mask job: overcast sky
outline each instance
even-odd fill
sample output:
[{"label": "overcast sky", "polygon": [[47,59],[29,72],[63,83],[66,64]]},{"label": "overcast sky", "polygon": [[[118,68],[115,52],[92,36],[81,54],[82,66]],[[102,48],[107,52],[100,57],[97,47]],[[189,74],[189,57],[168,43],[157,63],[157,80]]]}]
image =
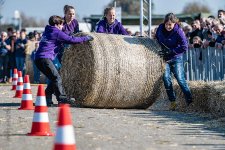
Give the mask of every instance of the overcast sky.
[{"label": "overcast sky", "polygon": [[[38,19],[46,19],[46,20],[52,15],[58,15],[63,16],[63,7],[65,4],[69,4],[75,7],[76,9],[77,14],[79,14],[80,18],[82,18],[86,16],[90,16],[92,14],[102,14],[103,10],[108,3],[113,0],[5,0],[5,3],[2,9],[3,21],[11,22],[14,15],[14,11],[17,10],[22,11],[28,16],[34,17]],[[225,0],[153,0],[155,7],[154,13],[159,14],[165,14],[169,12],[180,13],[185,5],[189,2],[197,1],[204,4],[208,5],[214,15],[216,15],[217,10],[220,9],[225,9]]]}]

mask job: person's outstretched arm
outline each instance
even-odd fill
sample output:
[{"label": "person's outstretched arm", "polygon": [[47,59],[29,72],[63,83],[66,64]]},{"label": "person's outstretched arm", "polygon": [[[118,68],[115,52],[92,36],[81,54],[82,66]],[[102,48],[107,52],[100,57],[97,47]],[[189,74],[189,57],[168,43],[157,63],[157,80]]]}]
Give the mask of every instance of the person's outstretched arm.
[{"label": "person's outstretched arm", "polygon": [[82,36],[80,37],[70,36],[61,31],[58,33],[57,41],[58,40],[62,42],[67,44],[71,44],[80,43],[93,40],[93,37],[89,36]]}]

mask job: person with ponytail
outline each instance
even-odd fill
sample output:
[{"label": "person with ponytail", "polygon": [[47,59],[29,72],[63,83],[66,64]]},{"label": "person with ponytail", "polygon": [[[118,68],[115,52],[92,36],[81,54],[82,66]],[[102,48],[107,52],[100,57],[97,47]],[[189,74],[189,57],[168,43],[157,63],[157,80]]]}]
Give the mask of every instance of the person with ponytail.
[{"label": "person with ponytail", "polygon": [[116,19],[116,15],[115,8],[113,7],[109,7],[104,10],[104,15],[103,19],[98,22],[96,30],[97,33],[116,34],[127,35],[129,35],[126,30],[120,22]]},{"label": "person with ponytail", "polygon": [[160,24],[156,32],[156,38],[162,49],[159,53],[160,56],[165,60],[166,64],[165,71],[163,77],[164,85],[168,96],[171,103],[170,108],[171,110],[175,110],[176,106],[176,101],[175,103],[176,98],[175,91],[174,93],[172,82],[171,73],[173,73],[175,78],[177,79],[177,81],[185,96],[187,106],[188,105],[189,105],[193,102],[192,99],[192,95],[188,85],[185,78],[185,75],[183,63],[183,53],[188,50],[188,45],[187,40],[183,31],[179,24],[177,17],[172,13],[168,13],[165,17],[164,22]]},{"label": "person with ponytail", "polygon": [[[77,20],[75,18],[75,9],[74,7],[69,5],[65,5],[63,11],[64,9],[64,21],[62,31],[68,35],[72,35],[78,33],[79,31],[79,24]],[[64,48],[63,46],[59,51],[55,60],[53,60],[53,62],[57,67],[59,69],[61,68],[62,58],[64,51],[64,49],[68,47],[69,46],[68,44],[64,44]]]},{"label": "person with ponytail", "polygon": [[77,20],[75,18],[75,9],[74,7],[69,5],[65,5],[64,8],[64,20],[63,27],[62,31],[69,35],[74,34],[79,32],[79,24]]}]

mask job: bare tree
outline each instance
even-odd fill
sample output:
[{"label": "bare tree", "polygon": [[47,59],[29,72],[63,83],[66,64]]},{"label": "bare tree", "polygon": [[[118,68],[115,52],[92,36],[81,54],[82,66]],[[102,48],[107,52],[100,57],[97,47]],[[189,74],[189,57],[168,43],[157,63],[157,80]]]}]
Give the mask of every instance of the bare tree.
[{"label": "bare tree", "polygon": [[46,25],[46,21],[45,21],[42,19],[38,21],[35,17],[30,17],[25,15],[25,13],[21,12],[22,26],[22,28],[27,27],[42,27]]},{"label": "bare tree", "polygon": [[188,13],[186,14],[190,13],[188,14],[193,13],[211,13],[210,8],[206,5],[202,4],[198,2],[189,2],[191,3],[187,3],[185,7],[183,9],[182,13]]}]

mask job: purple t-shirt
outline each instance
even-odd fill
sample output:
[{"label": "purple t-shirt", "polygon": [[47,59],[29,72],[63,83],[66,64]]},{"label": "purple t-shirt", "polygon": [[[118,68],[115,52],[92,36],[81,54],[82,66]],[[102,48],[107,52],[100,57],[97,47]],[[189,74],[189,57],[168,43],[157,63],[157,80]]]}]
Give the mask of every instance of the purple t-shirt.
[{"label": "purple t-shirt", "polygon": [[79,25],[77,20],[75,19],[74,19],[69,23],[71,24],[67,24],[65,19],[64,17],[64,22],[62,31],[69,35],[72,33],[78,33],[79,31]]},{"label": "purple t-shirt", "polygon": [[58,52],[58,49],[62,48],[63,44],[70,44],[81,43],[87,41],[89,41],[88,40],[87,36],[80,37],[70,36],[65,33],[54,26],[47,25],[45,28],[45,30],[41,38],[38,49],[35,55],[35,59],[42,58],[48,58],[52,60],[53,60]]},{"label": "purple t-shirt", "polygon": [[126,30],[125,30],[121,23],[116,20],[115,21],[113,24],[109,25],[107,22],[106,17],[105,19],[100,21],[97,25],[97,29],[96,32],[99,33],[115,34],[129,35],[128,34]]}]

